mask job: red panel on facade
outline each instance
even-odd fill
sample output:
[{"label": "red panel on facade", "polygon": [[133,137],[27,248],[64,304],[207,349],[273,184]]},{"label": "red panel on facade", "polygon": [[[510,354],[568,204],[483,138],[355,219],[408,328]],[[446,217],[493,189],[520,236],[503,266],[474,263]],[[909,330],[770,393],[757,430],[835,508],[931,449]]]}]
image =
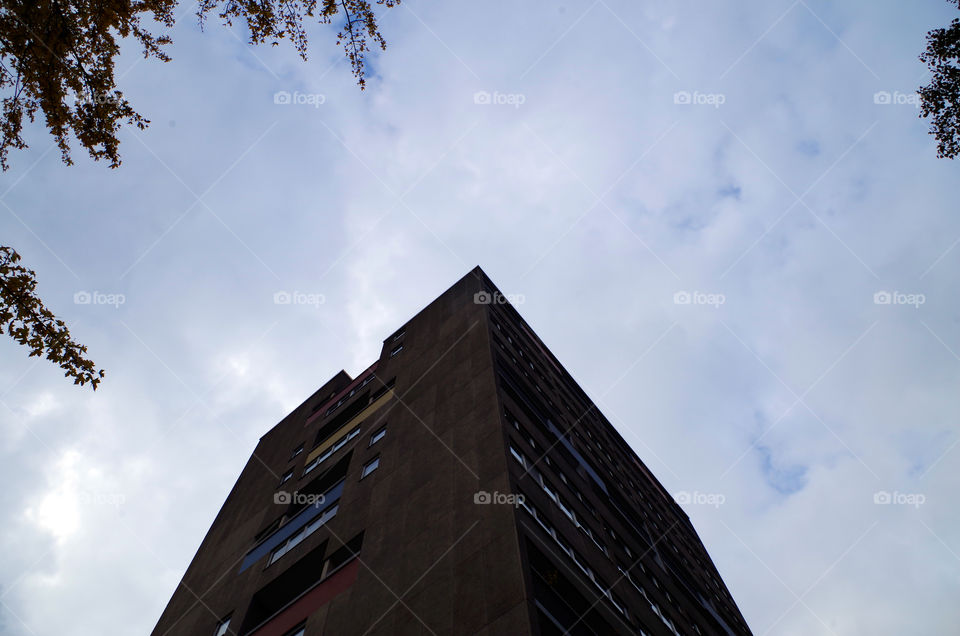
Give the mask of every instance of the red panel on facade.
[{"label": "red panel on facade", "polygon": [[267,623],[254,632],[249,636],[282,636],[306,619],[310,615],[333,598],[350,587],[356,580],[358,573],[360,560],[356,558],[343,567],[278,614]]}]

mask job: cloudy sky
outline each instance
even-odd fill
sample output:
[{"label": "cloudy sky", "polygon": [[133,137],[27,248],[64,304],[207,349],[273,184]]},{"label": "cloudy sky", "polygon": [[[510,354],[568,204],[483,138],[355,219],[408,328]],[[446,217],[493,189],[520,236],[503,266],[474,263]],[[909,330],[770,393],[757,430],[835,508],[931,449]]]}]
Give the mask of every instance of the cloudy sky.
[{"label": "cloudy sky", "polygon": [[[123,166],[115,171],[76,152],[77,166],[66,167],[39,123],[0,181],[0,243],[15,246],[39,276],[41,294],[108,374],[97,393],[73,385],[4,336],[0,341],[0,587],[0,634],[19,635],[149,634],[258,438],[340,368],[355,375],[379,355],[380,341],[477,263],[507,293],[523,295],[519,310],[687,511],[755,634],[952,634],[960,622],[959,448],[960,311],[955,284],[960,258],[956,163],[939,159],[914,102],[925,71],[918,59],[927,29],[947,24],[957,10],[941,0],[898,3],[799,1],[709,3],[601,0],[567,4],[406,0],[381,18],[389,49],[371,61],[368,90],[359,92],[329,29],[314,27],[310,61],[301,63],[290,47],[249,48],[243,31],[210,26],[202,33],[185,4],[168,65],[144,60],[131,48],[117,64],[124,92],[153,125],[122,134]],[[277,292],[298,293],[299,303],[276,304]]]}]

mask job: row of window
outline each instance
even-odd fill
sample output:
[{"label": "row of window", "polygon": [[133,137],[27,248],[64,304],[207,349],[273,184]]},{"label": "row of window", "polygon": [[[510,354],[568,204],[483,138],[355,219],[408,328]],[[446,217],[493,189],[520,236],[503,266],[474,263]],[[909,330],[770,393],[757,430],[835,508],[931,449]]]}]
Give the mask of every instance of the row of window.
[{"label": "row of window", "polygon": [[[328,449],[305,465],[302,476],[305,476],[323,463],[356,437],[360,434],[361,425],[358,424],[340,440],[339,440]],[[386,425],[384,425],[371,434],[368,444],[368,448],[372,446],[384,437],[386,432]],[[280,485],[284,484],[294,476],[294,469],[290,469],[281,476],[280,481]],[[293,455],[295,458],[302,449],[302,444]]]},{"label": "row of window", "polygon": [[[542,411],[546,410],[541,399],[545,399],[550,406],[550,414],[555,413],[556,408],[549,396],[544,393],[539,384],[534,381],[533,386],[539,394],[535,399],[532,393],[517,385],[517,389],[526,395],[527,400],[533,399],[534,404],[539,403],[538,409]],[[564,432],[556,434],[558,438],[563,437],[562,441],[572,453],[574,448],[570,442],[565,439],[571,431],[585,448],[585,441],[578,431],[573,429],[580,423],[580,418]],[[494,335],[494,339],[497,344],[512,361],[519,369],[523,376],[529,379],[529,375],[523,367],[517,364],[517,360],[507,351],[506,347],[501,340]],[[615,476],[612,471],[608,468],[604,462],[597,462],[592,452],[588,454],[596,465],[603,467],[614,481],[621,481],[625,480],[629,481],[629,477],[625,472],[622,479]],[[607,488],[600,477],[588,462],[581,460],[581,464],[586,468],[590,467],[588,471],[591,477],[598,481],[605,492]],[[590,434],[590,427],[585,425],[580,426],[586,430]],[[551,425],[549,416],[547,418],[548,425]],[[623,473],[622,466],[617,468]],[[519,382],[519,377],[514,383]],[[579,449],[576,453],[580,453]]]},{"label": "row of window", "polygon": [[[624,579],[628,580],[638,592],[648,603],[653,613],[658,616],[670,631],[676,636],[682,636],[669,616],[664,613],[659,606],[650,596],[644,588],[634,578],[629,571],[618,565],[618,569],[622,574]],[[702,634],[699,628],[696,624],[692,624],[693,631],[697,634]],[[669,592],[664,591],[669,600]],[[642,564],[636,564],[643,570]],[[654,577],[654,584],[659,585]]]},{"label": "row of window", "polygon": [[[588,425],[584,422],[583,428],[598,450],[605,455],[609,462],[616,467],[626,481],[636,490],[637,486],[622,467],[609,452],[605,451],[593,435]],[[495,342],[518,368],[529,381],[530,377],[523,365],[508,351],[505,344],[494,335]],[[588,413],[599,412],[592,404],[581,416],[577,417],[574,410],[561,398],[575,419],[573,426],[569,427],[571,429],[587,417]],[[531,380],[534,389],[544,398],[551,408],[555,410],[556,406],[550,396],[546,394],[538,383]],[[512,343],[520,355],[532,369],[536,368],[525,356],[523,349],[519,344],[514,342],[511,336],[507,335],[507,341]],[[605,462],[594,459],[595,463],[603,467],[609,476],[616,481],[620,480],[608,466]],[[587,450],[592,450],[577,430],[573,430],[573,434],[578,438]],[[541,380],[558,390],[557,386],[550,382],[541,374]],[[607,441],[611,446],[615,445],[612,439]],[[590,457],[594,457],[594,452],[589,452]],[[495,323],[499,330],[499,323]],[[595,415],[593,419],[597,419]]]},{"label": "row of window", "polygon": [[[509,448],[512,455],[548,496],[571,521],[580,530],[594,543],[601,552],[609,558],[610,554],[608,548],[598,539],[590,528],[580,520],[570,504],[558,492],[524,454],[511,443]],[[562,472],[557,471],[561,478],[583,502],[583,498],[580,492],[571,486]]]},{"label": "row of window", "polygon": [[[568,486],[571,490],[590,512],[595,518],[600,519],[599,515],[594,506],[587,500],[554,462],[547,453],[550,449],[546,448],[538,461],[542,461],[555,471],[563,483]],[[521,425],[519,421],[510,411],[505,409],[504,415],[507,420],[527,443],[532,449],[539,450],[540,446],[528,431]],[[532,465],[536,462],[529,462]]]},{"label": "row of window", "polygon": [[329,448],[321,454],[306,464],[302,475],[305,476],[310,472],[321,464],[357,436],[360,434],[360,425],[357,425]]},{"label": "row of window", "polygon": [[[595,536],[588,526],[581,523],[573,509],[549,483],[540,471],[536,469],[525,455],[511,443],[508,448],[514,458],[534,479],[547,495],[578,529],[588,536],[604,555],[611,559],[610,551]],[[527,505],[527,498],[523,497],[521,504],[548,533],[568,556],[572,558],[577,565],[602,592],[619,612],[627,617],[627,612],[625,606],[598,577],[575,550],[562,537],[538,509],[532,504]],[[558,471],[561,478],[582,500],[582,495],[570,485],[563,473]]]},{"label": "row of window", "polygon": [[[593,532],[577,518],[576,513],[544,476],[541,472],[536,469],[530,459],[511,442],[508,448],[514,459],[518,462],[566,516],[592,540],[597,546],[617,567],[621,572],[625,572],[624,568],[614,560],[612,553],[598,540]],[[548,456],[544,455],[542,459],[553,468],[558,476],[586,507],[598,518],[596,512],[585,499],[580,492],[557,466],[553,466]],[[505,411],[506,417],[533,448],[537,448],[537,443],[512,415],[509,411]],[[633,558],[633,553],[627,545],[619,540],[615,532],[604,523],[606,531],[625,553],[628,558]],[[661,588],[658,581],[651,573],[647,575],[667,598],[670,604],[674,605],[669,592]],[[659,605],[653,610],[659,617],[668,619],[659,610]],[[646,572],[642,564],[638,560],[635,566]],[[674,630],[672,621],[668,624]]]},{"label": "row of window", "polygon": [[[558,397],[575,420],[575,424],[588,419],[601,428],[604,428],[600,422],[601,415],[594,405],[581,405],[581,414],[579,415],[565,398],[565,389],[550,381],[534,364],[525,352],[516,335],[502,325],[499,320],[495,318],[494,325],[498,331],[502,332],[508,341],[516,350],[518,355],[524,360],[525,364],[520,364],[511,354],[511,359],[520,369],[524,376],[530,378],[524,366],[528,366],[538,374],[543,382],[549,385],[558,392]],[[638,491],[638,486],[612,455],[601,446],[592,433],[589,426],[583,426],[584,429],[598,450],[614,465],[634,491]],[[627,457],[633,459],[633,454],[627,449],[622,441],[610,437],[605,440],[610,447],[618,448]],[[553,401],[541,388],[535,381],[534,387],[547,401],[552,409],[556,407]],[[502,341],[495,337],[496,342],[504,352],[510,355]],[[604,463],[600,462],[610,476],[615,479],[614,473]],[[579,432],[574,431],[575,435],[585,443]],[[579,402],[577,398],[567,395],[571,400]]]},{"label": "row of window", "polygon": [[[637,497],[643,505],[638,506],[642,515],[653,527],[658,534],[664,533],[665,529],[660,524],[668,524],[661,512],[671,516],[673,520],[671,528],[681,521],[672,510],[664,506],[660,496],[645,498],[637,485],[623,469],[615,458],[608,452],[604,448],[591,431],[589,426],[584,426],[585,431],[591,442],[583,438],[578,431],[572,431],[580,442],[582,450],[589,455],[595,463],[604,468],[612,480],[621,482],[625,480],[630,484],[632,494]],[[703,550],[701,543],[694,544],[683,532],[672,533],[673,540],[671,544],[674,550],[680,553],[675,544],[679,542],[683,543],[688,550],[690,554],[705,571],[707,582],[716,589],[723,589],[718,583],[715,577],[705,566],[702,560],[696,555]],[[592,451],[593,447],[618,469],[623,476],[619,477]],[[498,345],[507,353],[505,346],[495,335],[494,338]],[[654,508],[655,520],[647,512],[646,507]],[[523,353],[519,345],[515,345],[522,357]],[[522,366],[519,369],[528,377]],[[516,420],[512,417],[512,423],[517,426]],[[547,401],[552,405],[552,401],[546,396]],[[684,564],[688,562],[684,556]],[[548,464],[550,458],[545,458]],[[538,385],[537,390],[542,393]],[[511,359],[516,363],[516,358]]]},{"label": "row of window", "polygon": [[[619,538],[617,534],[600,516],[597,510],[560,468],[552,461],[548,455],[544,454],[541,458],[543,462],[554,470],[560,479],[592,515],[596,519],[602,523],[606,533],[622,550],[628,557],[633,558],[633,551]],[[538,444],[530,434],[509,411],[505,409],[505,416],[527,443],[534,449],[539,448]],[[524,467],[531,467],[535,464],[526,457]],[[522,452],[512,447],[511,452],[522,456]],[[591,534],[592,539],[599,544],[598,540]],[[609,554],[604,546],[603,551]]]},{"label": "row of window", "polygon": [[[544,374],[525,349],[524,344],[535,354],[539,351],[550,362],[549,355],[542,347],[532,346],[506,326],[511,322],[504,320],[499,307],[491,307],[493,324],[496,329],[492,336],[496,344],[514,364],[516,369],[533,385],[540,399],[544,400],[555,410],[556,406],[548,393],[537,384],[536,374],[543,383],[556,391],[556,397],[575,420],[574,427],[582,421],[586,438],[576,430],[572,431],[582,450],[616,482],[626,482],[630,487],[629,494],[646,522],[650,524],[657,534],[671,534],[670,545],[686,567],[682,567],[678,564],[666,571],[679,579],[688,573],[686,568],[692,565],[678,548],[677,542],[686,547],[686,554],[699,565],[698,575],[711,590],[707,590],[736,622],[743,622],[730,607],[733,602],[705,553],[705,549],[686,519],[675,503],[663,497],[669,497],[654,480],[648,487],[652,489],[646,498],[642,489],[624,468],[625,464],[638,464],[639,469],[644,470],[636,456],[621,438],[607,431],[612,427],[586,396],[582,396],[585,402],[568,394],[567,387],[580,397],[581,393],[555,364],[559,385],[552,380],[553,374]],[[516,320],[534,346],[539,342],[518,316]],[[571,406],[566,397],[583,408],[580,416]],[[513,346],[510,351],[500,338],[500,334]],[[589,422],[597,426],[596,435],[591,429]],[[654,553],[654,558],[663,566],[658,554]],[[606,530],[613,536],[612,530],[604,523]]]},{"label": "row of window", "polygon": [[[669,506],[664,505],[660,493],[646,498],[639,486],[622,467],[622,458],[616,458],[601,444],[601,440],[592,432],[590,426],[582,426],[590,442],[574,429],[573,433],[581,443],[581,448],[615,481],[626,481],[631,487],[630,493],[639,499],[639,509],[645,520],[651,524],[656,534],[665,534],[685,519]],[[685,566],[690,565],[686,557],[680,554],[677,543],[682,543],[700,568],[701,576],[709,586],[730,600],[729,593],[719,581],[713,568],[709,567],[699,555],[705,549],[693,533],[675,532],[671,534],[671,547],[681,558]],[[496,327],[503,332],[521,357],[533,369],[535,369],[519,342],[515,342],[508,329],[504,329],[495,320]],[[631,460],[636,461],[632,453],[624,449],[621,442],[598,431],[597,435],[603,435],[603,440],[609,447],[618,448]],[[552,400],[535,384],[536,390],[554,407]],[[510,358],[518,366],[525,376],[529,379],[523,365],[518,363],[517,358]],[[603,456],[622,475],[618,477],[606,462],[602,461]],[[559,387],[542,376],[543,380],[559,391]],[[495,337],[499,346],[508,354],[505,345]],[[569,405],[561,398],[573,416],[577,416]],[[646,507],[651,508],[655,518],[648,514]],[[680,527],[686,529],[686,523]],[[718,601],[721,599],[715,594]],[[591,407],[588,412],[595,409]]]},{"label": "row of window", "polygon": [[[541,380],[553,388],[566,409],[577,422],[586,417],[589,412],[595,409],[589,403],[573,396],[564,386],[560,386],[553,382],[536,366],[531,361],[531,357],[526,354],[521,344],[517,334],[504,326],[505,322],[495,309],[494,311],[495,317],[493,322],[496,329],[503,334],[509,343],[516,347],[518,353],[539,376]],[[579,414],[570,403],[570,401],[576,402],[580,410]],[[566,381],[558,369],[558,379],[562,382]],[[548,395],[547,398],[551,407],[556,407]],[[530,347],[535,350],[541,347]]]},{"label": "row of window", "polygon": [[[518,315],[516,320],[529,341],[524,344],[535,353],[538,349],[550,364],[544,364],[556,369],[556,378],[559,383],[552,381],[550,374],[545,375],[539,366],[534,364],[531,356],[527,354],[521,341],[523,338],[517,332],[505,327],[503,323],[509,324],[495,308],[494,325],[504,336],[528,366],[536,372],[544,383],[555,390],[557,398],[576,423],[592,423],[601,429],[610,425],[596,407],[569,376],[551,360],[545,348],[536,336]],[[633,457],[632,453],[622,440],[611,437],[607,440],[611,446],[619,448],[626,456]],[[543,395],[552,409],[557,409],[550,396],[535,384],[536,390]],[[590,435],[589,427],[584,428]],[[529,375],[524,371],[524,375],[529,379]],[[524,365],[519,365],[523,371]],[[571,403],[576,403],[576,409]]]},{"label": "row of window", "polygon": [[[560,455],[570,454],[573,467],[582,467],[598,486],[606,492],[606,485],[583,455],[572,445],[570,441],[563,437],[564,433],[558,429],[548,419],[545,424],[539,426],[543,434],[557,441],[546,449],[548,451],[559,443],[557,450]],[[553,464],[549,455],[544,454],[541,460],[556,471],[560,477],[571,489],[597,519],[601,518],[596,510],[576,489],[569,481],[559,468]],[[534,449],[538,448],[537,442],[520,424],[516,417],[511,414],[509,410],[505,410],[505,416],[507,420],[523,437]],[[623,542],[619,540],[608,524],[604,523],[604,527],[608,534],[631,556],[629,549]],[[522,407],[522,401],[530,397],[518,394],[515,398]],[[514,390],[522,392],[524,388],[518,385]],[[646,539],[647,548],[651,543],[650,539]],[[538,418],[531,415],[535,422],[539,422]],[[511,389],[508,381],[507,389],[509,394]],[[613,506],[613,500],[608,503]],[[633,523],[634,529],[638,530]]]},{"label": "row of window", "polygon": [[[253,596],[243,625],[231,628],[233,613],[218,621],[213,632],[214,636],[231,636],[241,632],[248,633],[267,623],[287,606],[291,600],[298,597],[316,585],[321,584],[327,579],[357,557],[361,550],[364,532],[363,530],[330,554],[323,554],[324,547],[319,548],[305,557],[317,556],[310,571],[316,573],[314,578],[304,578],[303,572],[293,573],[291,569],[282,573]],[[284,633],[283,636],[305,636],[306,619]]]},{"label": "row of window", "polygon": [[[303,475],[305,475],[321,464],[360,433],[360,425],[358,425],[346,435],[343,439],[339,440],[329,449],[313,460],[305,467]],[[386,428],[386,424],[371,434],[367,447],[371,447],[385,436]]]},{"label": "row of window", "polygon": [[[268,567],[284,556],[326,524],[337,515],[339,508],[338,502],[326,508],[314,519],[307,523],[274,549],[270,554],[267,564]],[[380,454],[365,463],[361,468],[360,481],[374,472],[380,466]],[[344,563],[339,560],[334,564],[332,557],[325,562],[320,577],[325,578]],[[276,533],[281,527],[278,520],[258,536],[255,543],[262,543],[267,537]],[[217,623],[215,636],[226,636],[229,632],[230,616]],[[381,427],[371,437],[370,445],[374,444],[385,436],[385,427]],[[284,636],[303,636],[304,629],[301,625]],[[344,481],[341,480],[326,492],[342,490]]]},{"label": "row of window", "polygon": [[[231,617],[228,617],[218,622],[213,636],[226,636],[235,633],[230,631],[230,627]],[[305,622],[303,622],[286,633],[282,636],[305,636]]]},{"label": "row of window", "polygon": [[[339,505],[333,505],[326,510],[316,519],[310,522],[294,534],[272,552],[267,564],[268,566],[279,559],[335,516],[338,510]],[[357,425],[345,436],[324,453],[316,458],[304,468],[304,476],[314,469],[353,439],[359,435],[361,426]],[[361,480],[377,469],[380,463],[380,455],[378,454],[363,465],[360,476]],[[281,518],[258,535],[254,542],[260,543],[268,536],[279,530]],[[370,435],[368,447],[372,446],[385,437],[387,425],[383,425]],[[293,473],[292,469],[281,477],[281,485],[292,478]]]},{"label": "row of window", "polygon": [[[315,519],[309,522],[271,552],[267,566],[277,561],[335,517],[340,505],[336,503],[325,510]],[[361,425],[358,424],[322,454],[310,461],[304,468],[302,476],[306,475],[322,464],[360,434]],[[377,376],[372,372],[326,410],[324,417],[328,416],[346,403],[374,380]],[[259,544],[279,530],[282,516],[255,537],[255,543]],[[360,477],[361,480],[376,470],[380,464],[379,454],[362,465]],[[226,636],[233,633],[230,629],[231,616],[228,616],[217,623],[213,636]],[[383,425],[370,435],[368,446],[371,447],[384,438],[387,425]],[[303,636],[305,632],[305,625],[301,624],[283,636]],[[289,460],[293,460],[304,451],[305,447],[302,443],[292,450]],[[292,479],[294,475],[294,469],[290,468],[280,478],[281,485]],[[373,396],[377,399],[394,385],[392,380]],[[401,342],[391,353],[391,357],[399,353],[403,346]],[[328,574],[329,559],[324,565],[323,577]],[[398,340],[406,333],[402,330],[392,338]]]},{"label": "row of window", "polygon": [[[623,604],[593,571],[582,557],[562,536],[539,509],[524,496],[520,503],[548,533],[562,550],[571,558],[584,573],[604,594],[613,606],[627,617],[627,612]],[[553,501],[577,527],[584,531],[604,553],[609,558],[611,554],[593,536],[587,527],[579,523],[574,512],[564,505],[562,498],[552,490],[536,469],[532,469],[530,474],[536,474],[538,483]],[[674,623],[649,596],[645,590],[629,573],[623,566],[617,563],[616,567],[649,604],[653,613],[659,617],[675,636],[682,636],[677,630]],[[512,455],[521,465],[528,466],[528,461],[511,443],[510,450]],[[643,565],[638,560],[635,566],[645,572]],[[701,634],[699,629],[694,623],[693,628],[697,634]],[[659,589],[659,582],[651,576],[654,583]],[[670,601],[669,592],[662,590]]]},{"label": "row of window", "polygon": [[583,558],[563,537],[552,524],[543,512],[530,502],[524,495],[520,500],[520,504],[548,534],[554,540],[564,553],[568,555],[600,592],[613,606],[619,612],[625,617],[629,618],[625,605],[590,567]]},{"label": "row of window", "polygon": [[[327,512],[316,521],[312,522],[305,527],[310,529],[306,534],[293,541],[300,533],[292,536],[287,542],[294,541],[280,554],[274,553],[267,565],[275,561],[288,552],[291,548],[311,534],[318,528],[334,517],[337,513],[336,506],[332,506],[333,510],[329,517],[325,518]],[[362,479],[380,467],[380,454],[368,461],[360,470],[360,479]],[[381,440],[386,433],[386,428],[382,428],[374,434],[379,436],[375,439],[371,438],[370,444],[372,445]],[[259,543],[261,539],[265,534],[261,532],[256,541]],[[275,530],[279,528],[279,523],[276,527],[272,526],[267,530]],[[281,547],[276,550],[280,551]]]},{"label": "row of window", "polygon": [[[392,358],[399,354],[404,348],[404,343],[401,341],[393,347],[389,354],[389,357]],[[401,340],[405,334],[405,328],[406,327],[402,328],[391,337],[391,342],[395,343]]]},{"label": "row of window", "polygon": [[371,372],[363,381],[343,396],[334,404],[329,407],[325,413],[324,417],[328,416],[334,412],[365,387],[377,377],[375,373]]},{"label": "row of window", "polygon": [[322,514],[302,528],[285,542],[275,549],[268,560],[268,566],[278,560],[297,545],[312,534],[335,516],[339,507],[338,503],[326,509]]}]

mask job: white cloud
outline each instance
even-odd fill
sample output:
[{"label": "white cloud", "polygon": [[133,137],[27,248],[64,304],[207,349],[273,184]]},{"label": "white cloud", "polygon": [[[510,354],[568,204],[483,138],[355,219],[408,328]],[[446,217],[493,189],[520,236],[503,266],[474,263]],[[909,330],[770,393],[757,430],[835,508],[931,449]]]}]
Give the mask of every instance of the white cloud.
[{"label": "white cloud", "polygon": [[[957,624],[955,566],[960,544],[954,510],[958,360],[956,269],[955,165],[935,159],[933,144],[912,108],[872,103],[876,90],[913,90],[923,71],[916,59],[925,31],[952,18],[949,8],[797,5],[766,33],[787,8],[762,3],[704,8],[659,2],[568,7],[410,3],[395,8],[383,27],[390,43],[366,92],[356,91],[337,51],[316,32],[316,52],[306,66],[284,48],[249,50],[226,31],[179,26],[172,64],[136,63],[126,91],[154,122],[148,132],[124,134],[124,166],[116,172],[83,160],[66,169],[51,152],[4,199],[57,256],[11,215],[0,216],[4,236],[40,274],[42,295],[109,374],[97,394],[70,386],[50,363],[35,364],[7,341],[0,372],[3,479],[24,486],[0,492],[4,633],[148,633],[259,436],[342,367],[354,374],[378,356],[381,339],[477,263],[506,291],[526,296],[519,309],[670,491],[723,493],[724,505],[686,508],[756,634],[856,634],[947,633]],[[73,305],[78,288],[126,294],[121,308]],[[873,304],[873,293],[886,289],[927,295],[920,308]],[[15,157],[14,180],[47,149],[38,126],[29,132],[34,148]],[[323,93],[321,107],[273,104],[279,90]],[[673,304],[677,290],[725,294],[719,307]],[[920,508],[872,503],[880,490],[926,495]],[[324,295],[322,306],[277,305],[272,298],[282,290]],[[724,95],[721,106],[673,103],[678,90]],[[524,95],[521,106],[474,103],[477,90]],[[78,499],[82,492],[123,495],[119,506]]]}]

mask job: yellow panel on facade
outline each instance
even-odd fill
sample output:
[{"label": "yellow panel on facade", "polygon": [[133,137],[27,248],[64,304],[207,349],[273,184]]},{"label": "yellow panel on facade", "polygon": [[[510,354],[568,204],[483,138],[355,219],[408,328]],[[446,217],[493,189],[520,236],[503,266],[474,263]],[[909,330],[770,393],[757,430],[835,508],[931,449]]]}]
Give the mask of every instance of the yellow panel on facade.
[{"label": "yellow panel on facade", "polygon": [[394,391],[391,389],[384,394],[347,422],[319,446],[314,449],[306,458],[305,463],[309,464],[312,460],[318,456],[344,436],[353,428],[355,422],[365,419],[381,408],[385,404],[393,397]]}]

